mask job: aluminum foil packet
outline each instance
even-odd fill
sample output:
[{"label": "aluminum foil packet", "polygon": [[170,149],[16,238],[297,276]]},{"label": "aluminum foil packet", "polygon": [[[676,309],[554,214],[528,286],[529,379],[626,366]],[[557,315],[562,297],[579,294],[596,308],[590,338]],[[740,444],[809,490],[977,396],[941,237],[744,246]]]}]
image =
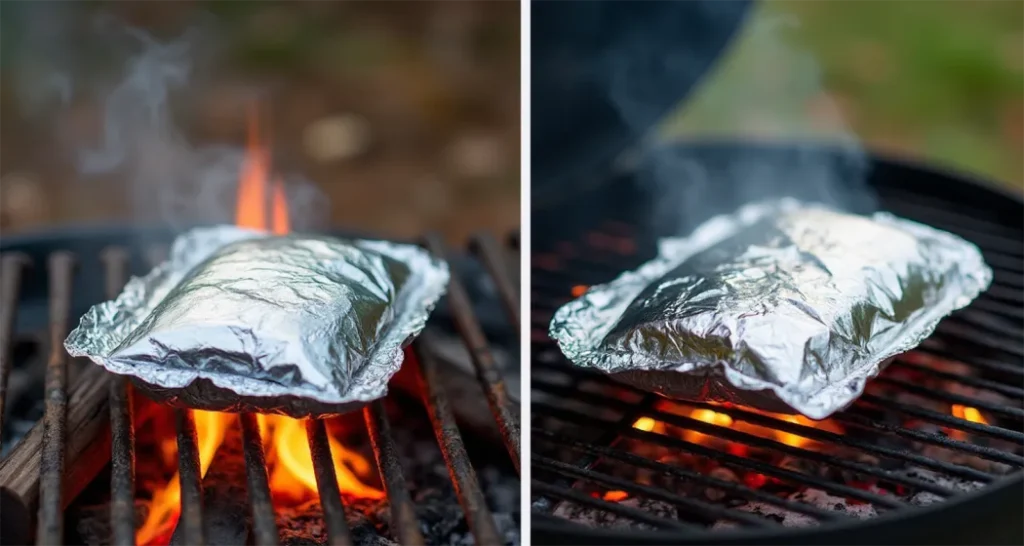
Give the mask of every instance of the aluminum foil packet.
[{"label": "aluminum foil packet", "polygon": [[169,260],[145,276],[132,278],[118,298],[92,307],[64,343],[70,355],[86,357],[114,373],[128,376],[153,399],[185,407],[222,411],[258,411],[304,417],[349,412],[387,394],[387,383],[403,362],[403,346],[421,332],[436,302],[446,291],[449,275],[447,264],[415,246],[368,240],[344,240],[321,236],[299,235],[276,236],[230,226],[195,229],[180,236],[173,244]]},{"label": "aluminum foil packet", "polygon": [[892,356],[912,349],[929,336],[943,317],[968,304],[990,285],[992,275],[977,247],[949,233],[883,213],[867,217],[843,213],[823,206],[786,199],[747,205],[732,214],[711,218],[688,237],[662,239],[657,258],[609,283],[590,288],[584,295],[557,310],[549,331],[567,357],[577,365],[606,372],[623,382],[673,398],[695,401],[731,402],[783,413],[797,412],[813,419],[823,419],[853,403],[863,392],[866,381],[878,374]]}]

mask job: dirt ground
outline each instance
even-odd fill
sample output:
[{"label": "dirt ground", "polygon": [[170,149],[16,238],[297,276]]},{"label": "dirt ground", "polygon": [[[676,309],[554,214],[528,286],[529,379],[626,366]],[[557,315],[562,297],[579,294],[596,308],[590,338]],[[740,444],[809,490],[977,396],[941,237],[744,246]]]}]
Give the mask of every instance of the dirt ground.
[{"label": "dirt ground", "polygon": [[[247,107],[255,99],[264,105],[275,164],[279,173],[308,180],[320,191],[315,209],[329,202],[329,224],[388,237],[409,237],[436,229],[454,243],[481,229],[500,235],[519,226],[519,4],[511,1],[410,2],[143,2],[37,3],[49,11],[31,11],[29,3],[3,2],[5,68],[0,86],[0,227],[6,235],[50,226],[89,222],[130,222],[140,225],[164,222],[146,200],[168,192],[166,187],[150,187],[140,172],[83,173],[74,153],[84,143],[98,143],[104,138],[106,104],[95,95],[74,94],[70,101],[46,101],[54,62],[66,69],[70,61],[76,84],[105,69],[109,81],[121,77],[132,43],[100,62],[89,64],[87,36],[109,41],[110,35],[88,27],[99,13],[168,41],[191,29],[201,28],[194,79],[177,92],[172,120],[193,149],[211,143],[243,144]],[[233,221],[230,203],[219,217],[202,216],[202,221]],[[172,158],[150,161],[153,171],[177,166]],[[66,25],[56,40],[40,43],[59,22]],[[293,202],[292,212],[300,224],[307,212]]]}]

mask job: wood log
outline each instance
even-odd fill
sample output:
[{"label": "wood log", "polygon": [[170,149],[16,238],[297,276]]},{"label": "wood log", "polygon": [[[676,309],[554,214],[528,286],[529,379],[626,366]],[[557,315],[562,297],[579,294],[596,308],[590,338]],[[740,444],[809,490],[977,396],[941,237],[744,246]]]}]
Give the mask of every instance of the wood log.
[{"label": "wood log", "polygon": [[[73,379],[69,387],[67,413],[67,441],[65,447],[65,474],[63,482],[63,494],[64,508],[74,500],[110,460],[109,373],[99,366],[86,365]],[[30,542],[35,528],[39,496],[41,452],[43,443],[43,427],[41,422],[36,424],[0,464],[0,544],[26,544]],[[141,402],[144,397],[136,397],[140,402],[136,407],[136,424],[142,424],[155,415],[157,406],[151,402]]]}]

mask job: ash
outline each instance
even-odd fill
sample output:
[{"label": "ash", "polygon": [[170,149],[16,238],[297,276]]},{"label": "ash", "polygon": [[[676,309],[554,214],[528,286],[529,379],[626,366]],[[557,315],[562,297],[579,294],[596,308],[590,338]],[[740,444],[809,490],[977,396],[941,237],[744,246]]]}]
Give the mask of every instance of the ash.
[{"label": "ash", "polygon": [[[647,530],[655,530],[654,526],[606,511],[562,501],[553,512],[555,516],[565,518],[593,528],[629,528]],[[621,506],[637,509],[654,516],[672,520],[677,519],[677,510],[671,505],[661,501],[635,497],[617,503]]]}]

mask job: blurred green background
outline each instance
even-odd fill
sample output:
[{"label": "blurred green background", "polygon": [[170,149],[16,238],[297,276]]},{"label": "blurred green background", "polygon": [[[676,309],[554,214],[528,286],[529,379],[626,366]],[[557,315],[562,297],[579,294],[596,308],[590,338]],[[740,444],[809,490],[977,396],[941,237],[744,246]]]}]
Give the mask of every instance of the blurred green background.
[{"label": "blurred green background", "polygon": [[115,40],[110,33],[91,30],[99,13],[170,43],[189,29],[200,29],[195,77],[183,91],[173,120],[193,146],[222,142],[240,146],[244,140],[246,107],[257,97],[267,105],[275,164],[283,171],[299,173],[315,183],[330,201],[330,224],[390,237],[412,237],[434,229],[456,243],[477,229],[501,235],[519,225],[519,58],[519,2],[494,0],[428,1],[136,1],[22,2],[0,1],[2,77],[0,83],[0,224],[5,234],[55,224],[101,221],[157,222],[127,196],[130,182],[116,176],[84,177],[73,168],[72,148],[101,140],[103,103],[79,91],[65,107],[50,100],[47,72],[57,60],[74,70],[78,79],[89,80],[97,72],[115,81],[130,53],[131,39],[103,50],[125,49],[118,62],[95,62],[87,55],[96,43]]},{"label": "blurred green background", "polygon": [[662,133],[670,138],[721,136],[801,137],[806,136],[856,138],[868,149],[925,160],[982,175],[1019,189],[1024,188],[1024,2],[1017,0],[774,0],[761,2],[713,75],[666,122]]}]

